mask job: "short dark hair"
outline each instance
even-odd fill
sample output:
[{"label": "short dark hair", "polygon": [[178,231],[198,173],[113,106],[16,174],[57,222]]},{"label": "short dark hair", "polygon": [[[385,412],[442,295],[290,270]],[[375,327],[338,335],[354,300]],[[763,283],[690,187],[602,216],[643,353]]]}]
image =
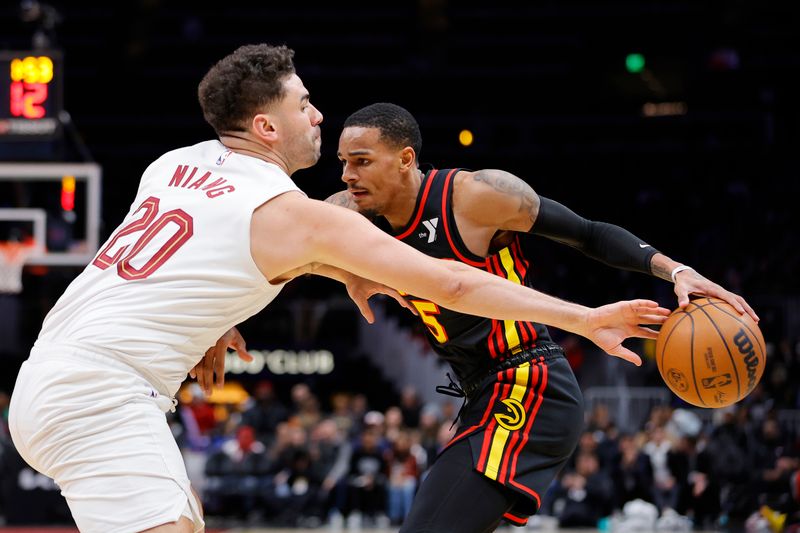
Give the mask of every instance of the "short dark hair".
[{"label": "short dark hair", "polygon": [[215,64],[204,77],[198,86],[198,96],[205,120],[211,125],[218,134],[228,131],[241,131],[246,129],[246,121],[252,116],[285,96],[284,80],[295,72],[293,61],[294,51],[285,46],[275,46],[264,44],[242,46]]},{"label": "short dark hair", "polygon": [[422,143],[422,139],[418,123],[411,113],[402,107],[391,103],[375,103],[360,109],[353,113],[346,119],[343,127],[373,127],[379,129],[381,138],[386,143],[398,148],[410,146],[414,149],[418,162]]}]

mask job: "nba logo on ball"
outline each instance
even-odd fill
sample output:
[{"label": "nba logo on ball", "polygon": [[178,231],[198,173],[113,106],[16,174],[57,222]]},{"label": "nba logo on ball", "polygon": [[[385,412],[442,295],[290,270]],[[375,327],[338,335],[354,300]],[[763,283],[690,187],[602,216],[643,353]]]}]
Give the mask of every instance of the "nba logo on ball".
[{"label": "nba logo on ball", "polygon": [[716,298],[703,298],[692,301],[685,309],[676,309],[662,326],[656,344],[656,361],[663,380],[675,394],[687,402],[696,406],[712,408],[727,406],[739,401],[753,390],[761,378],[765,365],[765,342],[757,324],[747,315],[741,315],[728,304]]}]

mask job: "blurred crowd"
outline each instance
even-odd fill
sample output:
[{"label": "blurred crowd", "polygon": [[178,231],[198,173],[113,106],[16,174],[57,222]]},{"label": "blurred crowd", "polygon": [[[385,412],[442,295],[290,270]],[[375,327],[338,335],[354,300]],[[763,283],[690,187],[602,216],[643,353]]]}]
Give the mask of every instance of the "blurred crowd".
[{"label": "blurred crowd", "polygon": [[[340,392],[321,400],[303,383],[292,386],[288,403],[280,400],[267,380],[254,385],[251,398],[241,405],[210,405],[196,388],[190,402],[182,404],[171,420],[176,438],[186,454],[191,477],[202,493],[207,515],[255,523],[288,526],[346,525],[350,527],[384,527],[403,523],[419,483],[455,430],[453,404],[422,404],[413,388],[403,390],[399,404],[380,411],[371,409],[367,396]],[[741,530],[753,515],[769,515],[785,528],[798,521],[798,471],[800,467],[799,421],[794,410],[778,409],[761,385],[748,399],[727,410],[700,410],[657,405],[637,432],[622,432],[606,406],[598,403],[587,415],[586,428],[571,459],[544,498],[540,515],[557,521],[563,527],[595,527],[609,517],[622,512],[628,502],[647,502],[662,517],[680,517],[695,528]]]},{"label": "blurred crowd", "polygon": [[[190,477],[202,494],[207,514],[272,525],[313,527],[325,523],[384,527],[400,524],[408,512],[420,479],[435,460],[438,453],[454,434],[454,406],[449,403],[422,405],[415,390],[407,387],[401,394],[399,404],[382,411],[372,410],[364,394],[336,393],[327,400],[329,408],[323,411],[320,400],[304,382],[291,387],[289,402],[281,402],[269,381],[262,381],[254,385],[251,398],[242,405],[210,405],[197,387],[192,387],[191,402],[182,404],[173,416],[171,422],[176,439],[186,455]],[[199,454],[202,460],[192,461]]]}]

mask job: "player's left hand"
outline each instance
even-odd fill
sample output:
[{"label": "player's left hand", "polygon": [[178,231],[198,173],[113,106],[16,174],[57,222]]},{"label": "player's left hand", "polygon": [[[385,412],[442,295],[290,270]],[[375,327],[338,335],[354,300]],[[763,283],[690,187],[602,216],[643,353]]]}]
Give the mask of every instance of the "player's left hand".
[{"label": "player's left hand", "polygon": [[368,323],[373,324],[375,319],[373,312],[368,301],[370,297],[376,294],[384,294],[390,296],[402,306],[408,309],[414,314],[418,314],[415,308],[411,305],[395,290],[382,284],[363,278],[353,275],[345,284],[349,296],[357,306]]},{"label": "player's left hand", "polygon": [[214,385],[220,390],[224,384],[225,356],[229,347],[235,349],[240,359],[247,362],[253,361],[253,357],[246,349],[246,343],[236,327],[232,327],[219,339],[215,345],[207,350],[204,356],[189,373],[191,377],[196,379],[206,396],[210,396]]},{"label": "player's left hand", "polygon": [[760,320],[758,316],[749,304],[740,296],[725,289],[716,283],[711,281],[692,269],[688,269],[677,273],[675,277],[675,283],[674,290],[678,300],[678,304],[680,308],[685,308],[690,302],[689,294],[714,297],[721,299],[734,307],[735,310],[741,314],[747,313],[756,323]]}]

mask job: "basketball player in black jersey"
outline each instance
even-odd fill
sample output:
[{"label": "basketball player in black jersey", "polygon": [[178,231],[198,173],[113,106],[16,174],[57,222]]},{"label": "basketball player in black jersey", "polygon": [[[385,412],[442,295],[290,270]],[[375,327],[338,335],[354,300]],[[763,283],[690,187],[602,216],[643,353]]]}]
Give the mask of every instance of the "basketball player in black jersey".
[{"label": "basketball player in black jersey", "polygon": [[[573,451],[584,422],[580,389],[560,347],[551,341],[546,326],[537,323],[493,320],[455,312],[409,294],[407,298],[427,328],[427,336],[433,349],[452,366],[459,383],[451,383],[448,391],[467,396],[459,429],[422,484],[401,532],[492,532],[502,520],[521,526],[539,509],[541,496]],[[363,108],[346,119],[338,150],[347,189],[332,196],[327,201],[371,216],[385,216],[396,238],[433,257],[459,261],[530,287],[529,263],[520,244],[520,233],[534,233],[575,247],[592,257],[615,267],[646,273],[674,282],[680,306],[688,305],[690,293],[720,297],[740,311],[757,318],[745,300],[676,262],[618,226],[585,220],[559,203],[538,196],[528,184],[512,174],[499,170],[436,169],[423,174],[416,161],[422,144],[418,124],[410,113],[397,105],[382,103]],[[636,364],[642,363],[636,354],[617,355]]]}]

